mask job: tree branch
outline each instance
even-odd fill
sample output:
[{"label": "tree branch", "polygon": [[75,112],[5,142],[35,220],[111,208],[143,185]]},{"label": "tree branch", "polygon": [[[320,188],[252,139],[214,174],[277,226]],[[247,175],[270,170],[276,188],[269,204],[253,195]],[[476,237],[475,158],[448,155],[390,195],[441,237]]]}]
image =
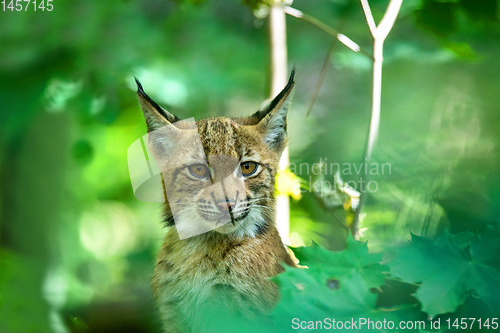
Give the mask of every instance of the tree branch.
[{"label": "tree branch", "polygon": [[[366,19],[374,40],[374,57],[372,99],[372,108],[369,132],[362,163],[370,163],[372,154],[377,141],[381,114],[381,99],[382,77],[383,49],[383,44],[388,34],[392,28],[399,12],[403,0],[391,0],[385,13],[383,18],[377,27],[375,25],[374,20],[367,0],[360,0]],[[359,227],[359,220],[362,207],[366,199],[366,192],[362,191],[360,195],[360,200],[351,227],[351,232],[353,237],[357,238]]]}]

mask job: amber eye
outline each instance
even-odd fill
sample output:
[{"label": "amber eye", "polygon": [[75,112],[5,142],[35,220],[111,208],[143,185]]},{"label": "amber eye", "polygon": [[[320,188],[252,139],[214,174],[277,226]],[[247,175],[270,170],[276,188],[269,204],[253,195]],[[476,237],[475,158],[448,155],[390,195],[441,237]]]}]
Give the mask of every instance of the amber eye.
[{"label": "amber eye", "polygon": [[257,171],[258,167],[258,163],[250,161],[242,163],[241,164],[242,175],[247,177],[253,174]]},{"label": "amber eye", "polygon": [[199,178],[207,178],[209,174],[209,171],[207,166],[203,164],[194,164],[187,167],[189,171],[194,177]]}]

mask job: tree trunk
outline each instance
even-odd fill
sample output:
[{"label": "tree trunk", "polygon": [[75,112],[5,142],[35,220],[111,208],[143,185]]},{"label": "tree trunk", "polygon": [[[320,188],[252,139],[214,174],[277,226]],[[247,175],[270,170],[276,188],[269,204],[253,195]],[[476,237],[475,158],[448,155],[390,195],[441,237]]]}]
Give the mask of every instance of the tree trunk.
[{"label": "tree trunk", "polygon": [[[285,86],[287,82],[288,73],[287,62],[286,27],[286,21],[285,14],[280,5],[282,1],[274,0],[274,6],[271,6],[269,16],[269,32],[270,54],[270,98],[274,98]],[[284,243],[288,245],[289,225],[289,198],[287,194],[279,194],[276,199],[276,225]],[[282,170],[288,167],[289,163],[288,147],[286,147],[280,160],[279,169]]]}]

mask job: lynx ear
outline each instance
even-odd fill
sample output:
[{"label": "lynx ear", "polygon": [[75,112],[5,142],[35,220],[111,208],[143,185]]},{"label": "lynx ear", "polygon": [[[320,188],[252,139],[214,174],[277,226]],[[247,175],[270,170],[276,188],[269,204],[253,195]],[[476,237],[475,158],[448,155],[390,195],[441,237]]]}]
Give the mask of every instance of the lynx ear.
[{"label": "lynx ear", "polygon": [[290,102],[290,94],[295,83],[294,81],[295,69],[293,69],[288,82],[284,89],[268,104],[262,109],[258,111],[249,118],[255,118],[258,122],[258,127],[264,134],[264,140],[271,149],[282,150],[284,147],[286,142],[287,130],[286,117]]},{"label": "lynx ear", "polygon": [[[137,92],[142,110],[146,121],[148,132],[148,144],[154,156],[158,159],[164,156],[170,156],[176,149],[176,148],[182,140],[183,132],[176,127],[179,123],[179,118],[162,108],[144,92],[142,85],[136,77],[135,80],[138,88]],[[175,125],[171,124],[176,123]]]},{"label": "lynx ear", "polygon": [[161,107],[145,93],[141,84],[137,78],[134,78],[138,88],[137,92],[142,110],[146,121],[148,132],[151,132],[165,126],[175,122],[179,121],[179,118],[172,114],[167,111]]}]

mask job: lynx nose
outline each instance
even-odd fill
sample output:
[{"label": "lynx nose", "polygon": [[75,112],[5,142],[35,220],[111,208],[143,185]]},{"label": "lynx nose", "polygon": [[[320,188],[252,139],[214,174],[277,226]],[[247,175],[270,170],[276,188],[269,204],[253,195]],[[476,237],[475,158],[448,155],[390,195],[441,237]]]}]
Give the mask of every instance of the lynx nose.
[{"label": "lynx nose", "polygon": [[216,205],[219,211],[222,212],[231,211],[231,205],[234,205],[234,203],[226,200],[224,200],[216,203]]}]

